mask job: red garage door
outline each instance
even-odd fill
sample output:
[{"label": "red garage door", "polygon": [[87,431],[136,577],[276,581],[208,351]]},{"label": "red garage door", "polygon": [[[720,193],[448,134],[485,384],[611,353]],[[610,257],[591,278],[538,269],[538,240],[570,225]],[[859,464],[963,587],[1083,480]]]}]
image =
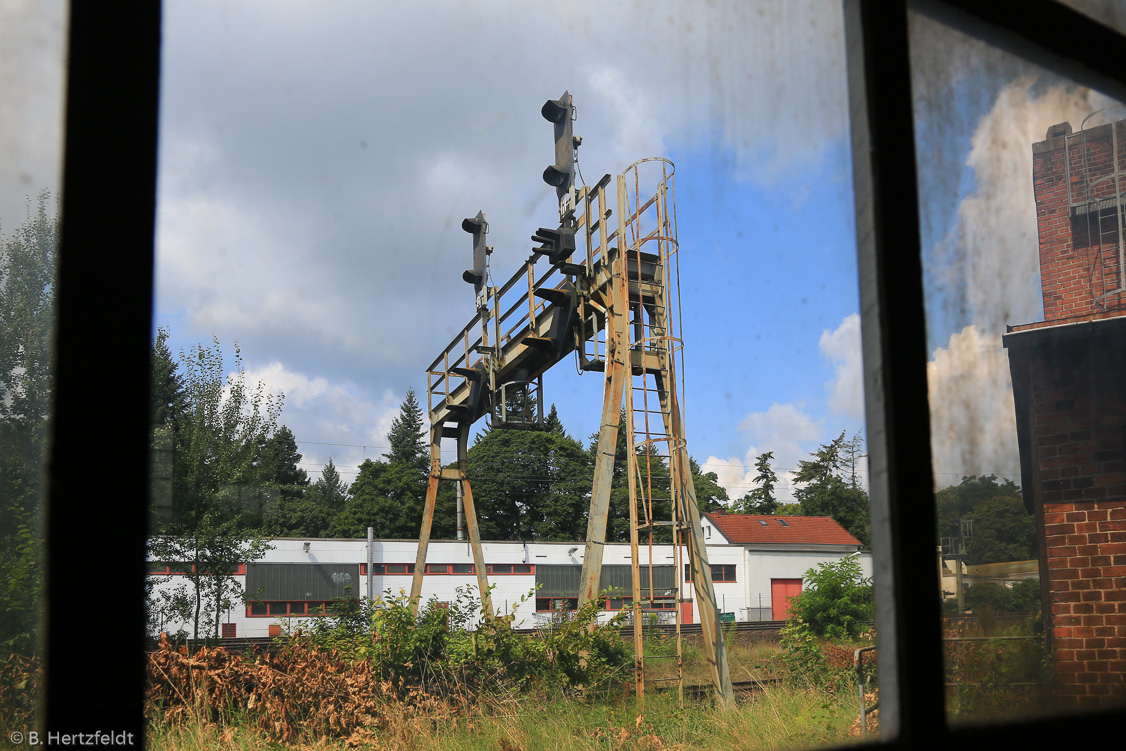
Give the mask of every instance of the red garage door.
[{"label": "red garage door", "polygon": [[790,598],[801,593],[802,589],[802,579],[771,579],[772,608],[772,619],[777,621],[789,619]]}]

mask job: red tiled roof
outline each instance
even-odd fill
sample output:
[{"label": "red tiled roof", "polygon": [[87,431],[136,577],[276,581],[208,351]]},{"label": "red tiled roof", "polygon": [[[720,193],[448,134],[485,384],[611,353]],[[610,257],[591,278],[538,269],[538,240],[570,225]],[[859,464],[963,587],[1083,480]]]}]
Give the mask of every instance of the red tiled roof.
[{"label": "red tiled roof", "polygon": [[830,517],[780,516],[714,513],[704,515],[731,543],[773,543],[847,545],[859,546],[860,542]]}]

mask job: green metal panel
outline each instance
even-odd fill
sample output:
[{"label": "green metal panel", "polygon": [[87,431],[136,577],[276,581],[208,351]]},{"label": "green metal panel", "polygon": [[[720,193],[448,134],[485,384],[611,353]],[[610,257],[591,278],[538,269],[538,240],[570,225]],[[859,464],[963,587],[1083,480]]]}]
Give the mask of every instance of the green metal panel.
[{"label": "green metal panel", "polygon": [[268,600],[311,601],[330,600],[360,595],[359,564],[299,563],[249,563],[247,567],[246,590],[248,598],[252,600]]},{"label": "green metal panel", "polygon": [[[537,597],[578,597],[581,578],[581,565],[572,565],[536,564]],[[602,565],[598,591],[618,590],[626,596],[632,596],[631,567],[625,564]],[[655,592],[660,595],[676,586],[674,566],[670,565],[658,565],[653,568],[653,584]],[[647,593],[649,582],[649,566],[640,567],[643,592]]]}]

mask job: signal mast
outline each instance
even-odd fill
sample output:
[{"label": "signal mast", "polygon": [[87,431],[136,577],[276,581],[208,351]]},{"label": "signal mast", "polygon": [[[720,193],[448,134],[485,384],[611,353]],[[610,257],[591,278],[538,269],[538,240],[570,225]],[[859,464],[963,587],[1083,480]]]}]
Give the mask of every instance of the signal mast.
[{"label": "signal mast", "polygon": [[[675,680],[682,697],[681,624],[693,601],[685,596],[687,571],[703,630],[705,654],[717,696],[729,701],[733,693],[692,476],[676,380],[682,369],[683,344],[679,337],[679,282],[673,165],[665,158],[641,159],[615,178],[606,173],[595,185],[575,188],[576,151],[582,139],[573,135],[574,105],[567,91],[542,105],[541,115],[554,125],[555,161],[542,172],[544,181],[556,189],[559,223],[533,233],[531,255],[503,286],[489,286],[487,224],[484,212],[463,221],[462,228],[472,236],[473,265],[462,277],[474,286],[476,313],[427,369],[427,404],[430,421],[431,465],[411,593],[411,607],[417,612],[439,481],[452,480],[459,484],[485,619],[494,617],[467,463],[468,440],[472,424],[488,414],[494,427],[534,429],[542,424],[542,375],[574,351],[582,371],[603,374],[604,394],[579,595],[579,605],[598,598],[618,432],[626,430],[632,590],[629,602],[633,613],[637,695],[643,699],[646,679],[641,626],[645,617],[670,618],[677,631]],[[662,537],[673,543],[673,567],[656,565],[652,551]],[[443,437],[456,439],[457,465],[442,467],[440,445]]]}]

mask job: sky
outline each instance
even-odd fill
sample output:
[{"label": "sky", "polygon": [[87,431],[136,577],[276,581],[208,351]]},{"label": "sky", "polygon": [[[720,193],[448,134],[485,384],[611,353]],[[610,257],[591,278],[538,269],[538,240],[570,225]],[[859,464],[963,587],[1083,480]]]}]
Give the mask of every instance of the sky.
[{"label": "sky", "polygon": [[[542,103],[569,89],[577,108],[580,169],[589,184],[646,156],[666,156],[675,163],[685,366],[684,408],[689,452],[737,498],[753,486],[755,458],[773,450],[782,498],[792,497],[788,473],[821,444],[864,429],[859,313],[841,4],[829,0],[595,3],[486,2],[335,3],[167,1],[164,6],[155,325],[169,328],[174,351],[216,338],[228,353],[237,341],[250,378],[285,396],[281,421],[294,432],[306,471],[315,478],[330,457],[349,480],[362,460],[387,451],[386,433],[409,387],[425,402],[425,368],[474,314],[472,288],[461,280],[472,247],[460,221],[482,210],[489,220],[493,279],[507,279],[529,254],[531,232],[556,223],[554,192],[539,176],[553,157],[551,126],[538,114]],[[935,477],[940,487],[979,472],[1019,478],[1007,361],[999,341],[1005,324],[1037,320],[1040,312],[1030,148],[1054,122],[1077,121],[1103,100],[915,19],[915,81],[922,181]],[[0,46],[28,63],[2,67],[1,162],[0,232],[9,232],[28,195],[57,187],[57,129],[31,124],[60,121],[59,31],[66,23],[56,4],[35,4],[38,21],[16,32],[34,4],[3,0]],[[556,405],[568,432],[585,443],[599,427],[602,381],[564,361],[545,380],[545,402]]]}]

